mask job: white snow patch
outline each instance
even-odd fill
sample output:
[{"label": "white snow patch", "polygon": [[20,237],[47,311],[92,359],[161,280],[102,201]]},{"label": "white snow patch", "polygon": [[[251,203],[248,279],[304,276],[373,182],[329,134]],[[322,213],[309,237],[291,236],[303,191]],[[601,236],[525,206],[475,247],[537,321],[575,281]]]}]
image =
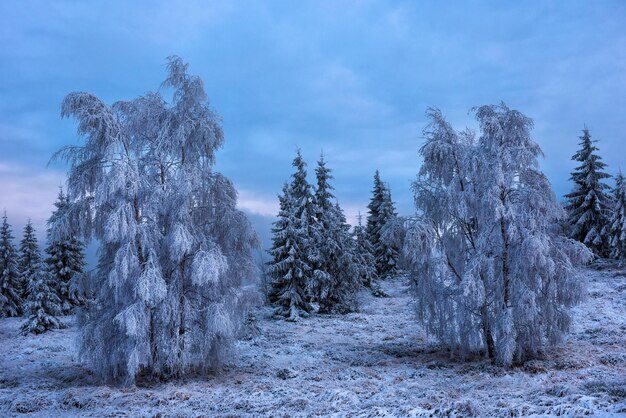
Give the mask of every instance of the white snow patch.
[{"label": "white snow patch", "polygon": [[601,271],[584,270],[589,283],[589,298],[574,311],[573,331],[563,344],[548,351],[543,359],[529,362],[522,367],[502,369],[485,360],[462,361],[451,358],[426,337],[414,318],[406,284],[399,280],[382,283],[390,298],[374,298],[364,293],[362,312],[348,315],[315,315],[294,323],[271,319],[272,309],[262,308],[256,312],[255,334],[237,343],[236,358],[216,375],[145,387],[111,387],[97,383],[87,368],[78,360],[74,345],[76,330],[71,317],[63,320],[73,325],[69,329],[52,331],[39,336],[17,336],[22,319],[1,319],[0,327],[0,416],[147,416],[312,416],[403,417],[443,416],[458,417],[481,416],[578,416],[583,415],[620,416],[626,412],[626,271],[610,268]]}]

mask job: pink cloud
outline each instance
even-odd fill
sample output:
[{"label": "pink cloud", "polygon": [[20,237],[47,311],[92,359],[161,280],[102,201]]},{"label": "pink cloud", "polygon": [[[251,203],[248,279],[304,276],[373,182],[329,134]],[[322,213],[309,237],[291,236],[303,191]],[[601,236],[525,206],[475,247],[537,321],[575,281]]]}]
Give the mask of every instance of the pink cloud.
[{"label": "pink cloud", "polygon": [[0,211],[6,210],[9,221],[13,227],[15,236],[19,239],[21,229],[30,218],[40,237],[44,235],[46,222],[52,212],[57,195],[59,186],[64,185],[65,177],[63,173],[50,169],[34,170],[29,167],[25,167],[11,163],[0,161]]}]

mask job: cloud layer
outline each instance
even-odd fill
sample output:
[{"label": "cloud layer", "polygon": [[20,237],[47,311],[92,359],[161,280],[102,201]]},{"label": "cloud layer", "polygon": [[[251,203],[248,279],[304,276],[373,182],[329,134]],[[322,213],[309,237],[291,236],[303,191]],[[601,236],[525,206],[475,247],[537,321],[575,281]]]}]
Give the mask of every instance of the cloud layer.
[{"label": "cloud layer", "polygon": [[62,177],[63,167],[44,168],[52,152],[61,146],[77,142],[74,121],[59,120],[59,104],[66,93],[78,90],[93,92],[107,102],[131,98],[157,88],[164,76],[165,57],[176,53],[191,63],[191,71],[202,76],[214,107],[223,116],[227,142],[218,156],[218,168],[233,180],[241,192],[240,206],[256,216],[269,217],[277,210],[276,195],[291,172],[291,160],[296,147],[302,148],[311,172],[322,150],[334,173],[336,193],[352,220],[358,211],[365,212],[375,168],[380,169],[383,179],[389,183],[401,214],[413,210],[409,184],[420,166],[417,156],[426,107],[439,106],[459,130],[475,122],[467,110],[476,105],[505,102],[536,120],[535,136],[547,155],[543,165],[559,196],[569,191],[568,177],[581,128],[587,123],[613,173],[626,162],[626,30],[626,2],[471,2],[464,5],[438,2],[355,1],[327,2],[250,1],[125,2],[119,1],[3,2],[0,6],[0,153],[1,205],[14,214],[16,224],[31,216],[40,225],[46,218]]}]

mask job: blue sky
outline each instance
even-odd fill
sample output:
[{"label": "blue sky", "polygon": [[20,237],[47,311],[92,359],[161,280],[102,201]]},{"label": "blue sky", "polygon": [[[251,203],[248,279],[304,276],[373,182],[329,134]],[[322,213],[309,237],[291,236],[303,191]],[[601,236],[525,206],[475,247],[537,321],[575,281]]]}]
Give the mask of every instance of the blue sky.
[{"label": "blue sky", "polygon": [[232,179],[241,193],[241,205],[263,230],[276,210],[276,195],[291,172],[290,164],[296,147],[300,147],[311,168],[322,150],[334,171],[336,194],[350,219],[367,205],[375,168],[390,185],[401,215],[413,211],[409,186],[419,167],[418,151],[427,106],[438,106],[458,129],[475,125],[469,108],[502,101],[535,119],[534,137],[544,149],[543,167],[559,196],[569,191],[568,178],[581,129],[586,123],[612,173],[626,164],[626,1],[503,2],[499,1],[431,2],[356,1],[250,1],[144,2],[108,1],[0,2],[0,209],[5,207],[14,226],[19,229],[29,216],[41,230],[64,176],[64,166],[45,167],[50,155],[61,146],[78,142],[73,121],[59,119],[60,101],[71,91],[90,91],[109,103],[157,89],[165,74],[165,57],[176,53],[190,63],[190,71],[203,77],[212,105],[223,117],[227,144],[218,155],[218,168]]}]

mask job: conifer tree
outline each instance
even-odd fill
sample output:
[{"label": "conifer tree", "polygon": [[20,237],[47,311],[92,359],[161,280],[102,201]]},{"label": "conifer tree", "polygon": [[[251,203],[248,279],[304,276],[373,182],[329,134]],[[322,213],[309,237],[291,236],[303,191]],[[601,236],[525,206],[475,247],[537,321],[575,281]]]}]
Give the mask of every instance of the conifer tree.
[{"label": "conifer tree", "polygon": [[30,218],[23,230],[23,237],[20,243],[19,252],[18,269],[22,300],[26,301],[30,292],[31,282],[37,278],[42,267],[42,262],[37,238]]},{"label": "conifer tree", "polygon": [[0,228],[0,317],[4,316],[11,317],[20,316],[22,313],[22,289],[18,269],[18,257],[17,252],[13,244],[12,230],[7,220],[6,211],[3,216],[2,226]]},{"label": "conifer tree", "polygon": [[391,193],[388,185],[385,185],[384,199],[380,208],[380,215],[383,220],[380,230],[380,245],[377,254],[378,269],[383,273],[383,276],[395,276],[398,272],[398,265],[399,251],[394,242],[385,240],[384,228],[393,223],[397,219],[397,215],[394,204],[391,197]]},{"label": "conifer tree", "polygon": [[[77,289],[76,280],[83,272],[85,264],[82,243],[73,235],[66,234],[52,239],[50,228],[48,230],[48,245],[46,249],[47,256],[46,261],[47,269],[51,276],[51,280],[58,293],[61,303],[61,314],[69,314],[74,307],[84,306],[86,302],[84,297]],[[48,221],[49,228],[55,223],[65,219],[64,215],[69,208],[70,203],[69,199],[69,195],[65,194],[60,190],[55,206],[56,208]]]},{"label": "conifer tree", "polygon": [[359,274],[356,263],[355,246],[350,234],[350,227],[347,223],[343,213],[331,191],[333,188],[329,182],[333,177],[322,156],[319,161],[316,169],[317,185],[314,200],[314,207],[316,212],[315,235],[316,248],[319,257],[314,274],[315,278],[314,295],[320,306],[319,311],[323,313],[344,313],[356,310],[357,306],[356,293],[361,286]]},{"label": "conifer tree", "polygon": [[613,199],[614,205],[612,215],[610,221],[610,234],[609,241],[611,253],[611,257],[622,262],[626,259],[626,180],[621,172],[616,176],[615,183],[615,187],[613,193]]},{"label": "conifer tree", "polygon": [[377,169],[374,178],[374,188],[372,192],[372,197],[368,206],[368,214],[366,231],[374,252],[376,270],[378,278],[382,278],[394,275],[397,271],[398,250],[381,238],[384,225],[396,216],[394,207],[389,190],[382,181]]},{"label": "conifer tree", "polygon": [[33,265],[29,279],[28,286],[28,296],[25,303],[24,312],[27,317],[27,321],[21,326],[20,333],[24,335],[30,333],[39,334],[54,329],[64,328],[65,326],[56,316],[61,314],[60,300],[50,275],[45,269],[43,264],[39,262],[39,265]]},{"label": "conifer tree", "polygon": [[568,201],[566,207],[568,214],[568,219],[571,229],[571,237],[585,244],[598,256],[608,256],[608,222],[610,203],[606,191],[610,187],[603,181],[611,176],[604,171],[606,165],[597,153],[598,148],[593,144],[597,142],[592,140],[588,129],[584,128],[580,143],[581,149],[571,158],[581,164],[572,172],[570,179],[575,183],[572,192],[566,195]]},{"label": "conifer tree", "polygon": [[300,150],[297,150],[296,156],[293,161],[292,165],[296,170],[292,176],[292,181],[290,185],[290,193],[293,203],[294,216],[297,220],[297,228],[302,229],[303,233],[301,237],[302,242],[298,243],[301,252],[299,256],[310,269],[304,271],[304,280],[309,298],[315,282],[314,274],[316,267],[320,261],[320,255],[316,244],[320,241],[318,232],[315,203],[311,185],[307,180],[306,164],[303,159]]},{"label": "conifer tree", "polygon": [[353,234],[355,245],[356,262],[359,267],[359,276],[364,286],[373,290],[377,289],[375,282],[377,278],[376,271],[374,253],[372,246],[368,238],[364,227],[362,223],[362,215],[359,213],[357,217],[357,225],[354,227]]},{"label": "conifer tree", "polygon": [[273,259],[268,263],[267,273],[272,280],[271,287],[268,297],[269,302],[277,305],[276,314],[283,316],[292,321],[297,320],[303,313],[308,314],[312,309],[308,300],[306,279],[310,276],[312,269],[304,255],[308,241],[307,231],[300,218],[296,216],[296,207],[290,186],[286,182],[279,198],[280,207],[278,218],[273,225],[272,247],[269,252]]}]

